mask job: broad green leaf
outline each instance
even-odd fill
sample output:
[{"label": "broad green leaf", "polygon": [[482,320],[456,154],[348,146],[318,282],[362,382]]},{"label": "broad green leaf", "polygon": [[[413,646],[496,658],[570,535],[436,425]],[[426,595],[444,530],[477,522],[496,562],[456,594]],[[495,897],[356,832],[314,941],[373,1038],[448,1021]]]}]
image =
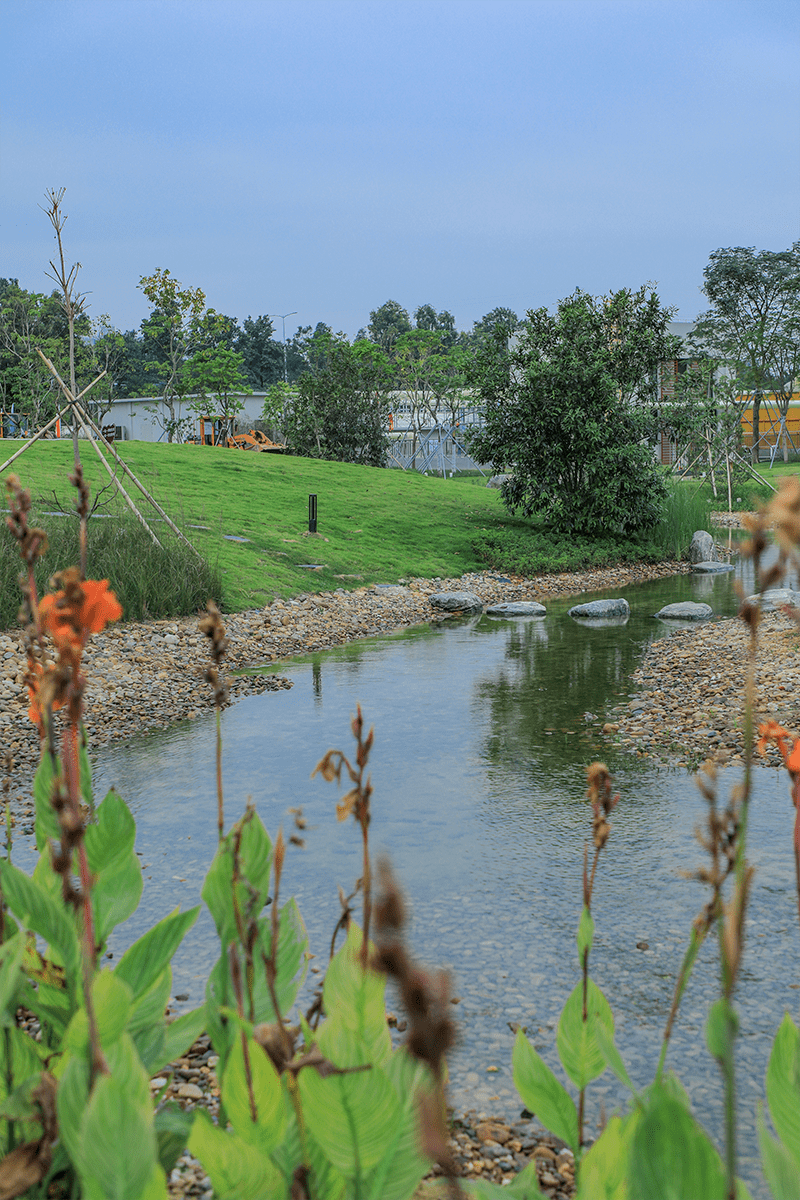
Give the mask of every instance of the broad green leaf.
[{"label": "broad green leaf", "polygon": [[581,1158],[577,1200],[626,1200],[627,1192],[628,1153],[633,1130],[640,1114],[634,1112],[624,1121],[618,1116],[611,1117],[601,1135]]},{"label": "broad green leaf", "polygon": [[197,1009],[184,1013],[166,1026],[161,1062],[157,1065],[156,1070],[183,1056],[203,1031],[206,1025],[207,1010],[205,1004]]},{"label": "broad green leaf", "polygon": [[167,965],[146,991],[132,1003],[126,1028],[132,1036],[146,1028],[163,1024],[165,1011],[170,995],[172,984],[172,973],[171,966]]},{"label": "broad green leaf", "polygon": [[150,929],[125,952],[115,968],[115,974],[131,987],[134,998],[139,998],[153,983],[170,961],[185,935],[195,922],[200,910],[199,906],[182,913],[176,909]]},{"label": "broad green leaf", "polygon": [[105,1052],[107,1064],[112,1075],[134,1105],[150,1114],[148,1120],[152,1115],[152,1105],[148,1074],[141,1062],[131,1038],[126,1032],[119,1039],[110,1045]]},{"label": "broad green leaf", "polygon": [[101,1195],[113,1200],[141,1200],[151,1179],[156,1158],[156,1142],[149,1113],[133,1102],[129,1094],[114,1077],[103,1075],[96,1080],[81,1120],[81,1143],[78,1161],[79,1170],[85,1185],[93,1185]]},{"label": "broad green leaf", "polygon": [[564,1087],[521,1031],[516,1034],[513,1052],[513,1076],[515,1085],[525,1105],[545,1127],[578,1153],[578,1141],[577,1114],[574,1103]]},{"label": "broad green leaf", "polygon": [[60,828],[57,816],[51,804],[55,774],[49,753],[43,752],[35,777],[33,787],[35,807],[35,835],[37,850],[41,851],[47,846],[47,839],[60,840]]},{"label": "broad green leaf", "polygon": [[589,978],[587,990],[587,1021],[583,1022],[583,984],[581,980],[574,988],[562,1010],[557,1029],[557,1046],[562,1065],[574,1084],[581,1089],[606,1070],[606,1061],[595,1035],[597,1023],[603,1025],[613,1041],[614,1029],[613,1015],[607,1000],[594,982]]},{"label": "broad green leaf", "polygon": [[337,1169],[348,1178],[362,1180],[376,1167],[392,1137],[401,1116],[401,1106],[391,1082],[380,1068],[374,1068],[349,1074],[322,1077],[312,1068],[304,1068],[298,1076],[303,1112],[308,1129]]},{"label": "broad green leaf", "polygon": [[102,945],[115,926],[123,922],[135,911],[140,899],[143,885],[141,867],[134,851],[135,823],[126,804],[112,788],[97,810],[97,822],[86,827],[85,840],[89,868],[95,878],[92,897],[97,942]]},{"label": "broad green leaf", "polygon": [[721,1061],[733,1052],[733,1041],[738,1030],[738,1016],[728,1001],[723,997],[713,1003],[709,1009],[706,1025],[706,1040],[709,1051],[714,1058]]},{"label": "broad green leaf", "polygon": [[599,1048],[608,1066],[619,1080],[631,1091],[635,1093],[635,1089],[621,1055],[615,1043],[613,1034],[609,1032],[602,1022],[598,1021],[594,1027],[594,1034]]},{"label": "broad green leaf", "polygon": [[758,1115],[758,1136],[763,1172],[775,1200],[800,1200],[800,1162],[783,1143],[772,1138],[766,1129],[763,1113],[763,1105],[759,1102]]},{"label": "broad green leaf", "polygon": [[20,971],[25,951],[25,934],[18,931],[13,937],[8,939],[0,948],[2,959],[0,966],[0,1024],[14,1023],[17,1004],[16,995],[26,981]]},{"label": "broad green leaf", "polygon": [[367,1200],[403,1200],[411,1194],[431,1165],[431,1160],[421,1151],[419,1124],[419,1102],[424,1094],[432,1100],[435,1094],[435,1086],[430,1070],[402,1048],[391,1055],[383,1068],[394,1088],[401,1107],[401,1114],[385,1154],[367,1181],[365,1192]]},{"label": "broad green leaf", "polygon": [[727,1189],[725,1174],[718,1153],[701,1128],[680,1102],[661,1090],[651,1092],[651,1103],[636,1125],[631,1142],[629,1156],[628,1200],[685,1200],[689,1197],[701,1197],[705,1200],[725,1200]]},{"label": "broad green leaf", "polygon": [[143,877],[138,858],[132,851],[116,864],[111,864],[96,876],[92,891],[92,901],[97,943],[102,946],[115,927],[125,921],[136,911],[143,889]]},{"label": "broad green leaf", "polygon": [[582,964],[584,951],[590,951],[593,943],[594,927],[594,922],[589,909],[584,905],[581,916],[577,936],[577,943],[579,958]]},{"label": "broad green leaf", "polygon": [[277,1169],[263,1153],[234,1134],[228,1134],[215,1125],[204,1110],[198,1108],[188,1143],[189,1152],[198,1158],[212,1181],[215,1200],[263,1200],[267,1197],[286,1194],[278,1189],[283,1181]]},{"label": "broad green leaf", "polygon": [[800,1035],[790,1016],[786,1012],[773,1042],[766,1074],[766,1091],[771,1119],[778,1136],[794,1158],[800,1162]]},{"label": "broad green leaf", "polygon": [[194,1119],[194,1112],[184,1110],[175,1101],[169,1101],[154,1114],[154,1128],[157,1140],[157,1150],[159,1161],[164,1172],[168,1177],[187,1144]]},{"label": "broad green leaf", "polygon": [[80,952],[78,940],[73,923],[62,906],[49,896],[24,873],[7,860],[0,858],[0,882],[6,902],[22,924],[38,933],[58,954],[65,969],[70,989],[74,994],[77,989],[79,976]]},{"label": "broad green leaf", "polygon": [[88,862],[92,874],[97,875],[104,871],[110,865],[118,863],[133,850],[136,830],[134,819],[125,803],[116,791],[111,789],[98,808],[96,823],[87,825],[84,838]]},{"label": "broad green leaf", "polygon": [[[337,1065],[350,1066],[362,1063],[381,1064],[387,1061],[391,1053],[391,1040],[386,1021],[385,998],[386,977],[362,965],[361,953],[363,939],[361,930],[351,921],[346,941],[328,966],[323,989],[324,1004],[332,1030],[320,1035],[326,1046],[324,1051],[332,1056]],[[351,1055],[347,1060],[336,1054],[332,1042],[339,1027],[355,1035],[355,1039],[348,1039]]]},{"label": "broad green leaf", "polygon": [[236,885],[236,895],[243,921],[259,916],[268,898],[272,855],[272,846],[265,828],[254,810],[250,809],[234,826],[219,848],[204,881],[202,896],[213,916],[219,937],[223,947],[238,938],[234,904],[234,852],[239,840],[239,881]]},{"label": "broad green leaf", "polygon": [[247,1038],[250,1080],[255,1111],[255,1121],[253,1117],[242,1036],[241,1032],[235,1039],[222,1079],[221,1094],[226,1113],[235,1132],[246,1142],[257,1145],[268,1154],[281,1142],[286,1122],[286,1113],[279,1076],[272,1062],[261,1046],[252,1038]]},{"label": "broad green leaf", "polygon": [[15,1027],[9,1027],[0,1037],[0,1096],[6,1098],[8,1082],[11,1081],[13,1094],[26,1080],[32,1077],[39,1078],[43,1067],[42,1048],[24,1031]]},{"label": "broad green leaf", "polygon": [[88,1062],[82,1057],[66,1054],[62,1060],[63,1066],[59,1081],[56,1098],[56,1104],[60,1137],[66,1147],[72,1162],[78,1164],[81,1147],[81,1119],[87,1104],[88,1096],[89,1070]]},{"label": "broad green leaf", "polygon": [[[126,1026],[130,1010],[131,1000],[131,989],[110,970],[103,970],[95,977],[92,987],[92,996],[100,1041],[104,1051],[120,1038]],[[82,1006],[74,1015],[65,1034],[64,1047],[73,1053],[86,1056],[89,1052],[89,1029],[86,1009]]]}]

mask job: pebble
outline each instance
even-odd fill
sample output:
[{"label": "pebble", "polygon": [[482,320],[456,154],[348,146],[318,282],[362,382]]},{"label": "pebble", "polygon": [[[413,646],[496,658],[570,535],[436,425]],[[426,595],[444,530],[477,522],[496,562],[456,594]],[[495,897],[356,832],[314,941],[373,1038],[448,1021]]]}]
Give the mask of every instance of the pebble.
[{"label": "pebble", "polygon": [[[745,749],[742,724],[750,631],[740,619],[732,618],[712,623],[703,623],[652,642],[632,679],[640,694],[614,711],[602,731],[620,744],[635,749],[647,738],[648,752],[695,767],[709,758],[720,764],[743,760]],[[766,612],[759,623],[755,691],[755,727],[771,718],[795,734],[800,734],[800,649],[795,622],[782,612]],[[776,748],[770,745],[756,760],[776,767],[783,762]]]}]

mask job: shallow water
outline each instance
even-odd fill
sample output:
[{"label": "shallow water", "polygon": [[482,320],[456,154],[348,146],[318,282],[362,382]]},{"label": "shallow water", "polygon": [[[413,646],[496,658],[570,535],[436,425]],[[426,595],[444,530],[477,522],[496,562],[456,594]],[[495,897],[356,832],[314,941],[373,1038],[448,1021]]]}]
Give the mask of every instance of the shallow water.
[{"label": "shallow water", "polygon": [[[618,1043],[637,1086],[651,1080],[678,967],[691,922],[707,898],[700,886],[679,876],[702,859],[692,831],[705,815],[701,799],[688,773],[618,753],[595,741],[606,711],[631,694],[629,679],[649,641],[669,631],[651,616],[662,604],[681,599],[706,599],[720,616],[736,610],[729,576],[684,577],[623,589],[633,612],[627,625],[596,628],[577,625],[566,613],[573,601],[550,602],[546,619],[479,619],[362,642],[280,666],[294,681],[293,690],[245,698],[223,714],[226,817],[230,824],[251,796],[270,833],[292,824],[286,809],[301,804],[308,822],[305,850],[289,848],[283,895],[296,894],[316,954],[323,959],[338,912],[337,886],[349,891],[360,872],[360,838],[352,822],[335,822],[336,787],[309,775],[326,748],[352,749],[348,721],[358,702],[377,733],[370,764],[374,786],[372,847],[388,852],[412,906],[411,943],[422,960],[452,969],[461,1041],[451,1061],[451,1103],[511,1115],[520,1112],[509,1069],[513,1037],[508,1022],[519,1022],[559,1074],[554,1032],[558,1013],[579,975],[574,935],[580,910],[583,847],[590,827],[583,768],[600,754],[609,762],[622,797],[598,874],[594,907],[597,932],[590,966],[616,1014]],[[116,934],[117,952],[172,906],[195,904],[215,847],[214,718],[210,716],[102,751],[96,765],[96,794],[113,783],[134,809],[146,883],[141,912]],[[792,811],[785,774],[761,767],[756,774],[749,855],[758,869],[748,920],[745,968],[737,998],[743,1023],[737,1055],[745,1158],[741,1171],[758,1191],[755,1114],[772,1036],[787,1004],[797,1020],[800,950],[791,844]],[[721,1087],[702,1034],[708,1003],[717,995],[714,947],[708,939],[683,1003],[668,1059],[689,1089],[695,1109],[718,1138],[721,1125]],[[202,1002],[206,974],[219,952],[210,917],[204,912],[175,960],[174,993],[189,993],[188,1008]],[[590,1088],[590,1120],[625,1098],[608,1074]],[[725,789],[738,777],[732,768],[723,774]]]}]

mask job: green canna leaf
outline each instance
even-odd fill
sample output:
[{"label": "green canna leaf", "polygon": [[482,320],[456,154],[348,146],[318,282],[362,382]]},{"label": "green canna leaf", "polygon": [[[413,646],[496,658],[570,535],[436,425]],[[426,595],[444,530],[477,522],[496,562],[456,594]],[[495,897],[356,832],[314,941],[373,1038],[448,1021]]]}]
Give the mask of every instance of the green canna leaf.
[{"label": "green canna leaf", "polygon": [[776,1132],[784,1145],[794,1158],[800,1163],[800,1035],[790,1016],[786,1012],[773,1042],[766,1074],[766,1091],[770,1114]]},{"label": "green canna leaf", "polygon": [[516,1034],[513,1053],[513,1075],[515,1085],[526,1107],[534,1113],[543,1125],[572,1148],[574,1153],[578,1152],[578,1131],[577,1114],[574,1103],[567,1091],[521,1031]]},{"label": "green canna leaf", "polygon": [[681,1103],[662,1089],[650,1089],[650,1103],[634,1129],[629,1155],[628,1200],[685,1200],[689,1197],[701,1197],[705,1200],[725,1200],[727,1189],[725,1173],[718,1153],[703,1130]]},{"label": "green canna leaf", "polygon": [[604,995],[590,978],[587,989],[587,1020],[583,1022],[583,984],[581,980],[574,988],[562,1010],[557,1029],[557,1046],[562,1065],[576,1087],[581,1089],[606,1070],[606,1060],[598,1042],[595,1031],[598,1023],[602,1025],[613,1042],[614,1024],[612,1011]]}]

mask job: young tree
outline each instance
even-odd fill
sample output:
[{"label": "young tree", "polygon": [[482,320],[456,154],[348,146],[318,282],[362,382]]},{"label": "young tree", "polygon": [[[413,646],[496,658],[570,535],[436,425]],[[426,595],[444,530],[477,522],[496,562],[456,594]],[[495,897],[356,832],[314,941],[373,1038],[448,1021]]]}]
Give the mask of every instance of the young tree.
[{"label": "young tree", "polygon": [[241,396],[250,392],[243,369],[243,356],[223,346],[199,350],[185,366],[183,383],[186,391],[198,397],[191,408],[200,415],[220,415],[223,419],[222,439],[235,432],[233,427],[236,415],[243,410],[244,406]]},{"label": "young tree", "polygon": [[703,291],[712,306],[699,319],[691,338],[699,351],[722,361],[734,377],[742,392],[749,394],[753,411],[752,463],[757,466],[760,435],[760,407],[764,394],[774,390],[791,392],[791,382],[786,375],[797,367],[796,347],[800,330],[800,242],[795,242],[791,248],[782,252],[757,251],[752,246],[721,249],[713,253],[704,271]]},{"label": "young tree", "polygon": [[199,288],[183,287],[168,269],[157,269],[152,275],[141,277],[138,285],[153,306],[153,312],[142,323],[142,332],[153,353],[152,365],[161,380],[161,399],[166,409],[166,416],[155,410],[155,418],[163,427],[170,442],[181,436],[183,422],[178,421],[176,404],[187,392],[185,365],[198,350],[223,343],[231,338],[230,319],[206,307],[205,293]]},{"label": "young tree", "polygon": [[452,344],[447,331],[417,328],[401,336],[395,345],[395,358],[396,382],[405,395],[409,410],[409,422],[412,433],[412,452],[416,452],[419,435],[423,429],[435,427],[445,421],[451,425],[456,423],[458,411],[463,405],[463,394],[465,383],[466,356],[463,348]]},{"label": "young tree", "polygon": [[320,369],[310,369],[300,376],[296,388],[287,397],[284,419],[286,440],[294,453],[310,457],[385,467],[388,447],[389,407],[388,392],[391,382],[391,369],[387,356],[372,343],[363,341],[350,345],[344,336],[327,334],[315,338],[315,352],[324,362]]},{"label": "young tree", "polygon": [[504,326],[479,349],[469,376],[483,403],[485,426],[470,437],[471,453],[480,461],[491,461],[496,470],[513,473],[503,487],[503,499],[511,511],[543,515],[559,528],[591,535],[612,532],[623,534],[652,527],[661,516],[666,485],[648,440],[653,434],[654,371],[661,360],[678,357],[679,340],[667,332],[673,310],[663,307],[654,290],[643,287],[635,292],[625,289],[597,299],[580,291],[560,302],[554,316],[545,309],[530,311],[510,346]]}]

